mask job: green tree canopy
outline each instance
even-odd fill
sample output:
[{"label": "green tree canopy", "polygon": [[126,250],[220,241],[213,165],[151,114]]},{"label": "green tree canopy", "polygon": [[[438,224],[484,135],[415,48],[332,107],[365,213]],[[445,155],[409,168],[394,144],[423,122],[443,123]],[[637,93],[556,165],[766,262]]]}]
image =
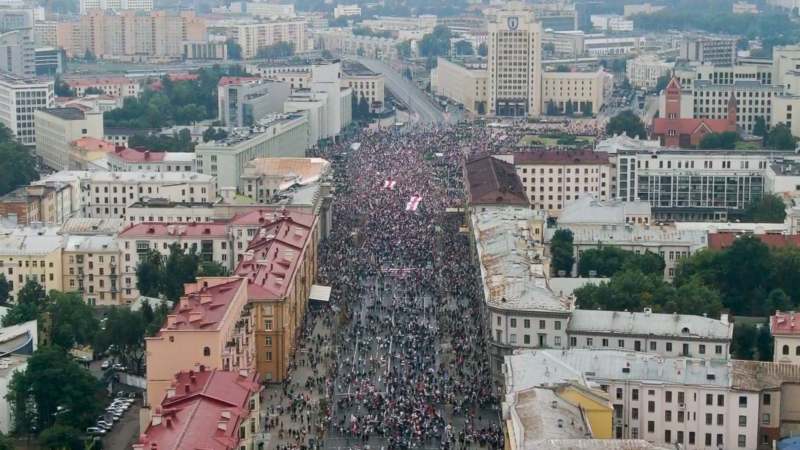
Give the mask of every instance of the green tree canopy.
[{"label": "green tree canopy", "polygon": [[38,437],[38,441],[41,448],[49,450],[85,450],[82,434],[76,429],[72,427],[58,424],[56,424],[40,432]]},{"label": "green tree canopy", "polygon": [[431,33],[424,35],[419,45],[419,49],[421,56],[426,57],[447,56],[450,51],[450,40],[452,35],[448,27],[443,25],[437,25]]},{"label": "green tree canopy", "polygon": [[766,140],[766,144],[768,148],[780,150],[795,150],[797,139],[792,134],[790,129],[784,123],[779,123],[768,132]]},{"label": "green tree canopy", "polygon": [[484,57],[488,56],[488,47],[486,43],[484,42],[479,45],[477,51],[478,55]]},{"label": "green tree canopy", "polygon": [[2,326],[9,326],[39,319],[42,313],[46,310],[48,303],[47,295],[41,285],[34,280],[29,279],[23,286],[18,293],[16,302],[2,319]]},{"label": "green tree canopy", "polygon": [[31,181],[38,179],[39,177],[36,169],[37,165],[35,160],[31,151],[15,141],[10,130],[4,125],[0,123],[0,195],[3,195],[21,186],[27,185]]},{"label": "green tree canopy", "polygon": [[275,59],[293,56],[295,51],[293,43],[284,41],[281,41],[271,45],[259,48],[257,51],[256,57],[260,59]]},{"label": "green tree canopy", "polygon": [[475,51],[471,42],[466,40],[457,41],[454,45],[454,51],[456,55],[461,56],[471,56],[475,54]]},{"label": "green tree canopy", "polygon": [[572,231],[568,229],[560,229],[555,232],[550,244],[551,262],[553,270],[556,274],[563,270],[569,276],[571,273],[574,262],[574,252],[573,241],[574,239]]},{"label": "green tree canopy", "polygon": [[726,131],[721,133],[711,133],[704,135],[700,142],[699,148],[704,149],[735,149],[738,136],[735,132]]},{"label": "green tree canopy", "polygon": [[607,134],[612,135],[625,134],[630,137],[635,138],[637,137],[643,139],[647,137],[647,136],[644,124],[638,116],[630,110],[625,110],[610,119],[606,127]]},{"label": "green tree canopy", "polygon": [[650,274],[663,275],[665,266],[663,258],[657,254],[650,252],[639,254],[613,246],[603,246],[597,249],[590,249],[583,251],[578,264],[578,272],[581,277],[586,277],[590,275],[590,271],[595,271],[595,276],[602,277],[609,277],[622,270],[628,270],[637,269],[641,271],[645,274]]},{"label": "green tree canopy", "polygon": [[779,195],[771,193],[766,193],[760,198],[752,202],[745,210],[744,219],[749,222],[783,223],[786,215],[786,206]]}]

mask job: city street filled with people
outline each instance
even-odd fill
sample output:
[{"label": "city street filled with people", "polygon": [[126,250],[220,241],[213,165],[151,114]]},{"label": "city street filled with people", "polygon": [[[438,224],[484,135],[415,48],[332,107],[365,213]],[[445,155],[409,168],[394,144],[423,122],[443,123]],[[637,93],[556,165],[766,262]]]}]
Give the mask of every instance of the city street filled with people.
[{"label": "city street filled with people", "polygon": [[335,170],[334,223],[330,237],[321,244],[319,283],[332,286],[331,303],[311,309],[289,378],[283,385],[271,387],[265,394],[267,431],[273,435],[270,446],[282,450],[308,448],[455,448],[502,448],[498,389],[490,375],[481,326],[479,276],[471,258],[467,235],[459,232],[465,216],[454,209],[464,203],[461,176],[462,160],[470,154],[492,152],[495,143],[490,128],[464,126],[416,127],[411,131],[394,127],[361,131],[349,140],[321,151],[319,155],[332,161]]}]

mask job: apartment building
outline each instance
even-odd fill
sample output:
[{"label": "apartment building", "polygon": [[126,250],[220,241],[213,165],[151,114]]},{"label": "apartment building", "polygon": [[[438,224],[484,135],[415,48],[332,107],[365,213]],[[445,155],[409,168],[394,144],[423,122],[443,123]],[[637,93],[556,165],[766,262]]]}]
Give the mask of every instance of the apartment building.
[{"label": "apartment building", "polygon": [[71,143],[82,138],[90,138],[101,139],[104,133],[102,112],[94,110],[86,110],[75,107],[38,109],[34,114],[35,131],[37,137],[35,151],[36,155],[40,157],[46,166],[55,170],[66,170],[70,168]]},{"label": "apartment building", "polygon": [[93,306],[115,306],[123,304],[120,292],[119,275],[120,251],[118,247],[117,238],[112,234],[97,234],[93,235],[73,235],[65,236],[62,257],[62,283],[65,291],[72,291],[80,293],[87,303]]},{"label": "apartment building", "polygon": [[431,89],[436,95],[445,96],[464,106],[464,109],[473,114],[482,115],[487,114],[488,96],[488,75],[486,61],[453,60],[437,57],[437,65],[431,72]]},{"label": "apartment building", "polygon": [[57,35],[57,21],[37,21],[33,24],[34,42],[35,48],[51,47],[55,48],[58,46]]},{"label": "apartment building", "polygon": [[617,152],[617,198],[626,201],[643,200],[650,203],[656,220],[701,221],[725,221],[741,215],[746,207],[753,201],[761,197],[765,191],[765,172],[772,157],[768,151],[741,152],[720,150],[691,151],[687,150],[623,150]]},{"label": "apartment building", "polygon": [[65,81],[69,87],[75,91],[75,95],[79,97],[83,97],[87,95],[85,90],[90,89],[97,91],[101,91],[104,95],[115,97],[138,97],[141,89],[139,82],[133,79],[125,77],[105,77],[101,78],[91,77],[83,78],[67,78]]},{"label": "apartment building", "polygon": [[28,146],[36,145],[34,118],[35,110],[54,107],[54,82],[31,79],[20,78],[7,74],[0,74],[0,120],[13,134],[19,143]]},{"label": "apartment building", "polygon": [[296,350],[303,319],[307,309],[312,286],[315,280],[317,264],[317,247],[319,240],[318,219],[312,215],[303,215],[282,213],[277,216],[263,218],[256,236],[247,246],[243,257],[234,273],[248,280],[248,301],[250,307],[250,316],[256,368],[265,381],[282,382],[287,378],[291,357]]},{"label": "apartment building", "polygon": [[351,31],[331,30],[329,31],[321,31],[315,34],[315,39],[319,48],[323,50],[327,50],[334,54],[353,57],[365,57],[383,60],[387,61],[397,59],[399,56],[397,45],[401,43],[400,39],[386,38],[373,36],[353,35]]},{"label": "apartment building", "polygon": [[0,70],[15,76],[24,77],[32,77],[36,75],[35,64],[35,51],[34,36],[32,28],[24,28],[0,33]]},{"label": "apartment building", "polygon": [[303,157],[309,145],[309,120],[301,114],[286,114],[265,119],[256,125],[246,129],[235,130],[231,135],[222,140],[198,144],[195,150],[197,168],[199,172],[215,178],[221,192],[234,191],[241,187],[241,172],[248,161],[260,157]]},{"label": "apartment building", "polygon": [[633,353],[617,350],[570,349],[556,350],[520,351],[505,359],[505,392],[518,392],[524,389],[567,382],[576,382],[581,385],[599,386],[608,395],[613,409],[612,439],[644,439],[657,445],[669,446],[678,445],[688,450],[710,450],[724,448],[756,449],[759,426],[760,392],[732,385],[734,372],[729,361],[681,357],[677,358],[643,353]]},{"label": "apartment building", "polygon": [[125,147],[115,147],[112,151],[107,152],[107,156],[108,170],[114,172],[152,172],[159,173],[182,172],[196,172],[195,154],[191,152],[156,152],[147,150],[133,149]]},{"label": "apartment building", "polygon": [[375,112],[383,110],[384,102],[384,76],[369,69],[362,64],[356,61],[343,61],[341,65],[341,76],[342,86],[349,87],[352,91],[352,95],[358,99],[365,98],[369,106],[371,112]]},{"label": "apartment building", "polygon": [[299,18],[270,20],[258,22],[234,25],[228,28],[229,37],[241,46],[243,60],[256,58],[259,49],[281,42],[287,42],[292,44],[295,52],[301,53],[307,50],[307,23],[305,19]]},{"label": "apartment building", "polygon": [[231,447],[249,450],[259,448],[265,444],[262,432],[260,394],[262,387],[257,373],[244,371],[235,372],[207,368],[203,365],[182,370],[175,374],[165,397],[161,400],[152,399],[153,404],[160,405],[159,411],[153,413],[149,422],[132,448],[136,450],[178,450],[191,447],[216,449],[221,439],[230,443]]},{"label": "apartment building", "polygon": [[514,1],[507,4],[505,8],[490,12],[488,20],[488,73],[489,77],[488,88],[489,93],[488,102],[490,115],[518,117],[531,116],[535,117],[541,114],[542,99],[541,94],[542,72],[541,63],[542,29],[540,22],[536,21],[533,13],[519,2]]},{"label": "apartment building", "polygon": [[106,10],[113,10],[117,11],[126,10],[130,10],[153,11],[153,0],[80,0],[79,9],[81,15],[86,14],[91,10],[95,9]]},{"label": "apartment building", "polygon": [[194,222],[182,223],[151,223],[145,222],[126,227],[119,234],[117,239],[121,255],[120,272],[121,299],[128,304],[139,296],[137,285],[136,270],[138,265],[147,255],[151,251],[156,251],[165,257],[169,255],[171,246],[176,244],[186,252],[195,251],[202,261],[212,261],[221,264],[230,271],[235,267],[228,227],[226,223],[198,223]]},{"label": "apartment building", "polygon": [[613,77],[602,69],[594,72],[542,72],[541,99],[542,103],[541,110],[546,113],[563,113],[569,110],[568,103],[572,103],[572,111],[588,116],[595,114],[604,106],[606,98],[611,94],[613,87]]},{"label": "apartment building", "polygon": [[282,113],[284,102],[288,99],[291,90],[289,84],[284,82],[263,79],[258,77],[226,77],[221,77],[218,83],[218,119],[222,125],[230,127],[247,127],[253,125],[270,114]]},{"label": "apartment building", "polygon": [[[185,293],[179,300],[156,335],[145,338],[147,378],[147,388],[144,403],[146,409],[159,404],[173,388],[174,375],[178,372],[193,369],[233,371],[245,370],[250,371],[253,367],[252,354],[244,340],[244,330],[250,327],[248,314],[242,311],[248,300],[248,283],[244,278],[234,277],[206,278],[200,277],[196,282],[185,284]],[[158,413],[157,408],[149,413]]]},{"label": "apartment building", "polygon": [[20,290],[28,280],[36,281],[48,292],[53,289],[63,290],[62,277],[62,253],[63,239],[57,227],[35,226],[0,231],[0,269],[9,283],[9,301],[13,302]]},{"label": "apartment building", "polygon": [[580,195],[590,194],[602,200],[606,200],[613,197],[611,189],[611,167],[608,154],[589,150],[567,151],[538,151],[520,152],[500,157],[514,164],[515,169],[534,208],[547,210],[551,216],[557,216],[567,203],[578,199]]}]

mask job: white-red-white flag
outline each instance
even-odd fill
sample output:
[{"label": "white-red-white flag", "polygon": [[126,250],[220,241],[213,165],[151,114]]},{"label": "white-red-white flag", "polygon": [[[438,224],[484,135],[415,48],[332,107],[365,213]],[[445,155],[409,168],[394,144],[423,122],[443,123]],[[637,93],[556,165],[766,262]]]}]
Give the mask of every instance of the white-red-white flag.
[{"label": "white-red-white flag", "polygon": [[417,195],[412,196],[406,206],[406,211],[416,211],[422,199],[422,196],[421,196],[417,194]]},{"label": "white-red-white flag", "polygon": [[391,179],[393,178],[389,177],[390,178],[386,179],[383,185],[383,188],[389,190],[393,190],[397,182]]}]

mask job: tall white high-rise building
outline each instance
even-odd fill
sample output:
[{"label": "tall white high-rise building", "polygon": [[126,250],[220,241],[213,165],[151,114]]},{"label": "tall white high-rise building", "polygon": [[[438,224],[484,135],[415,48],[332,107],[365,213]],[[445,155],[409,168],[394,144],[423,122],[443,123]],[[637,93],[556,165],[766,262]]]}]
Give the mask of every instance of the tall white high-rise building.
[{"label": "tall white high-rise building", "polygon": [[94,9],[109,10],[134,10],[151,11],[154,9],[153,4],[153,0],[80,0],[80,13],[85,14],[90,10]]},{"label": "tall white high-rise building", "polygon": [[490,12],[488,22],[488,38],[489,114],[500,116],[538,116],[541,112],[541,48],[542,30],[541,23],[537,21],[532,11],[517,1],[511,1],[503,8]]},{"label": "tall white high-rise building", "polygon": [[10,129],[20,143],[24,145],[35,145],[34,112],[39,109],[50,108],[54,107],[54,81],[19,78],[6,74],[0,74],[0,122]]}]

